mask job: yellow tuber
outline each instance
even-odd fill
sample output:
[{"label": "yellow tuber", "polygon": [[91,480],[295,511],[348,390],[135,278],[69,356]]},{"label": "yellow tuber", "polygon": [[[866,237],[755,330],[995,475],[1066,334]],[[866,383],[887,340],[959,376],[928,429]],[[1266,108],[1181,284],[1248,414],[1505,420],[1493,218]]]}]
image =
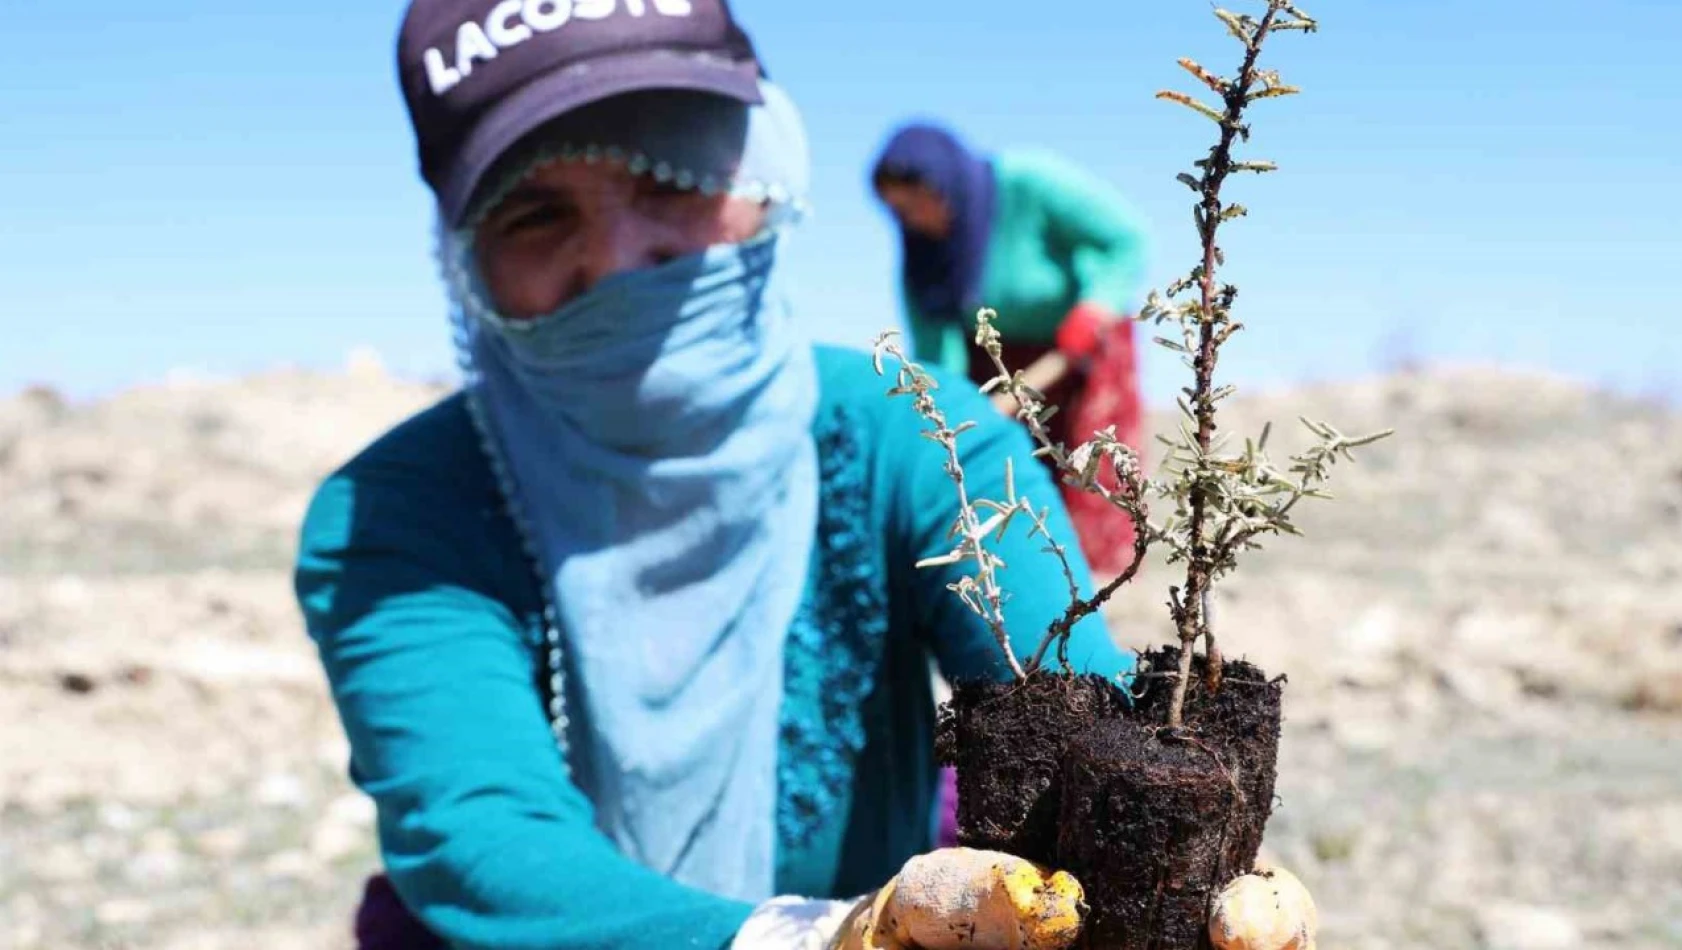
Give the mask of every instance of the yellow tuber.
[{"label": "yellow tuber", "polygon": [[1226,886],[1217,896],[1209,927],[1209,936],[1216,950],[1315,950],[1315,936],[1318,926],[1317,910],[1308,891],[1295,876],[1281,868],[1258,868],[1256,872],[1239,877]]}]

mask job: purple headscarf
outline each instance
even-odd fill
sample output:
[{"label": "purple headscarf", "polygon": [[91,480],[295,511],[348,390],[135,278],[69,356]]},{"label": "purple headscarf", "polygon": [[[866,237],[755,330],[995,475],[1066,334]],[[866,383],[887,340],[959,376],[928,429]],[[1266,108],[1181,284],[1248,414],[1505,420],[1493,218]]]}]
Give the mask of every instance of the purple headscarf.
[{"label": "purple headscarf", "polygon": [[973,152],[952,132],[939,126],[919,123],[903,126],[887,141],[872,174],[914,179],[944,198],[951,212],[951,230],[946,238],[931,238],[902,227],[903,275],[910,295],[918,310],[930,317],[964,322],[976,304],[985,267],[987,246],[992,232],[996,187],[991,162]]}]

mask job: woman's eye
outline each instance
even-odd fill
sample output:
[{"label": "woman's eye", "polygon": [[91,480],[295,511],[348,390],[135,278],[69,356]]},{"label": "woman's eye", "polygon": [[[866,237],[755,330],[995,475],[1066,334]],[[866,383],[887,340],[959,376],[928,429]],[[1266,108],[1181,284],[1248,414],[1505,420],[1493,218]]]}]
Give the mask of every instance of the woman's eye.
[{"label": "woman's eye", "polygon": [[561,222],[563,216],[560,209],[552,205],[540,204],[511,210],[502,217],[498,229],[503,235],[511,235],[552,226]]}]

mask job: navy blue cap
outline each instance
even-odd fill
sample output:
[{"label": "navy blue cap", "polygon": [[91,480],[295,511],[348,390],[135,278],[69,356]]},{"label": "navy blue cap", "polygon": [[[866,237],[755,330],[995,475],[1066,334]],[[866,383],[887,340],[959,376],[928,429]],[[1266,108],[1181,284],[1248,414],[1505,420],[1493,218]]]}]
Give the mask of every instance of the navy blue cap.
[{"label": "navy blue cap", "polygon": [[715,93],[756,105],[761,101],[757,83],[764,73],[748,35],[736,24],[725,0],[412,0],[398,37],[397,62],[400,81],[416,139],[421,171],[451,225],[459,224],[480,182],[502,154],[535,129],[577,107],[623,93],[655,89],[679,89]]}]

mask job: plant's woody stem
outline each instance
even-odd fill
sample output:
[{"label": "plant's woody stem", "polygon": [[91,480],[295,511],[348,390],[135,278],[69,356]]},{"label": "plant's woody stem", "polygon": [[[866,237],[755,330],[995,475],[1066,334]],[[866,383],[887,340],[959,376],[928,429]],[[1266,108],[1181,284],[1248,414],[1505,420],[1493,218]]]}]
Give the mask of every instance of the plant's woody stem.
[{"label": "plant's woody stem", "polygon": [[[1221,261],[1217,238],[1224,211],[1219,191],[1233,166],[1232,147],[1242,127],[1241,120],[1255,76],[1255,66],[1263,44],[1279,11],[1279,6],[1272,2],[1249,43],[1239,73],[1225,95],[1225,108],[1220,137],[1202,170],[1199,228],[1203,254],[1199,283],[1200,297],[1199,341],[1193,364],[1195,379],[1193,406],[1200,465],[1210,452],[1216,431],[1213,377],[1218,355],[1217,316],[1231,301],[1221,301],[1215,273]],[[1206,538],[1208,507],[1207,488],[1200,479],[1189,494],[1189,536],[1191,541],[1186,583],[1175,617],[1181,644],[1179,668],[1169,711],[1169,726],[1175,730],[1183,726],[1183,710],[1191,675],[1192,653],[1199,635],[1205,636],[1210,689],[1219,687],[1219,652],[1203,608],[1211,580],[1212,556]]]}]

